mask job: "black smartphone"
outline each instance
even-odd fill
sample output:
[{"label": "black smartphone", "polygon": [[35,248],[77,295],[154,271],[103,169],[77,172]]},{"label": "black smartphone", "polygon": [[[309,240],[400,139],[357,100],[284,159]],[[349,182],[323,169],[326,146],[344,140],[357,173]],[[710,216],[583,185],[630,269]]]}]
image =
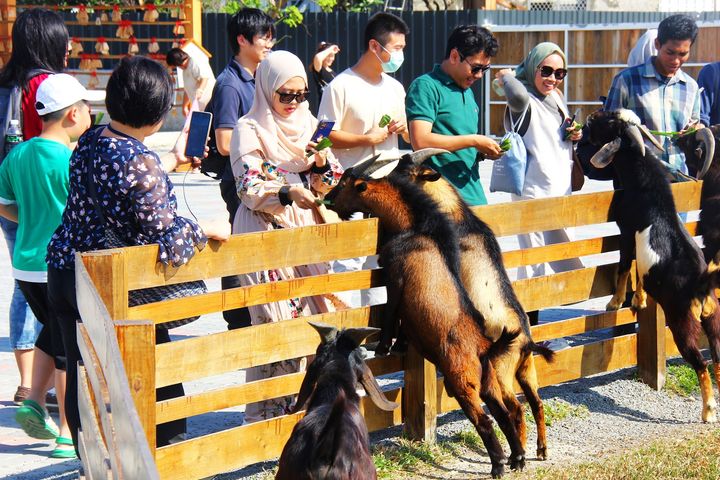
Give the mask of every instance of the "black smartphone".
[{"label": "black smartphone", "polygon": [[323,120],[324,121],[319,121],[318,125],[310,140],[313,142],[317,142],[321,138],[327,138],[334,126],[335,122],[331,121]]},{"label": "black smartphone", "polygon": [[205,147],[207,142],[212,121],[212,114],[208,112],[193,111],[191,118],[187,141],[185,149],[185,156],[203,158],[205,151]]}]

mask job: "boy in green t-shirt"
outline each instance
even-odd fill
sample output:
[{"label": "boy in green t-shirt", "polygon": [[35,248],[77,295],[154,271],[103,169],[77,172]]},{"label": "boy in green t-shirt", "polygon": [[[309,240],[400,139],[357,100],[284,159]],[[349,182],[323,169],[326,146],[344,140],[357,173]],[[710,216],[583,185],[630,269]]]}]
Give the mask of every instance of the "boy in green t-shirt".
[{"label": "boy in green t-shirt", "polygon": [[[0,215],[19,224],[13,258],[13,273],[34,314],[43,325],[35,345],[31,392],[16,413],[16,419],[26,433],[33,438],[56,439],[57,446],[50,456],[57,458],[74,458],[75,454],[64,412],[65,375],[64,354],[61,333],[47,301],[47,268],[45,260],[47,246],[54,231],[60,223],[67,198],[69,185],[70,146],[91,124],[88,100],[102,100],[105,92],[89,92],[72,76],[65,74],[49,75],[39,86],[36,96],[36,108],[43,124],[42,134],[16,146],[0,165]],[[60,417],[60,430],[53,422],[44,406],[46,390],[53,374],[58,398]]]}]

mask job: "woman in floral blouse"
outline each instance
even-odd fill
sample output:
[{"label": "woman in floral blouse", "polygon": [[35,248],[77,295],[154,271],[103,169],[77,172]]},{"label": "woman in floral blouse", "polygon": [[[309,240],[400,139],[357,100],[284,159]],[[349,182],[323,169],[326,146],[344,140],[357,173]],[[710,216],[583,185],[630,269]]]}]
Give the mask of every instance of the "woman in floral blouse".
[{"label": "woman in floral blouse", "polygon": [[[290,52],[274,51],[259,66],[255,77],[256,89],[252,108],[238,123],[233,133],[230,152],[232,167],[241,204],[234,219],[233,233],[246,233],[319,224],[319,213],[315,197],[329,191],[342,174],[341,168],[327,148],[317,152],[311,138],[318,122],[310,113],[307,101],[307,78],[302,62]],[[291,299],[279,302],[250,307],[252,324],[256,325],[332,311],[333,307],[328,298],[317,296]],[[271,270],[241,275],[241,283],[245,286],[327,273],[330,265],[323,264]],[[245,422],[252,422],[284,414],[292,402],[292,396],[248,405],[245,414]],[[252,368],[247,373],[247,382],[304,370],[305,359],[295,359]]]},{"label": "woman in floral blouse", "polygon": [[[159,130],[172,105],[173,91],[172,82],[165,68],[155,61],[140,56],[123,59],[108,81],[106,93],[106,105],[111,121],[108,126],[89,130],[80,138],[70,161],[70,184],[69,195],[62,221],[48,245],[48,294],[50,303],[58,316],[67,355],[67,375],[66,410],[74,443],[77,448],[77,433],[80,421],[77,403],[77,368],[72,368],[80,358],[76,337],[75,322],[80,318],[76,304],[74,260],[75,253],[126,245],[158,244],[159,248],[159,262],[179,266],[188,262],[196,250],[204,247],[208,238],[226,240],[230,230],[227,222],[214,222],[200,225],[189,219],[178,216],[176,210],[177,203],[172,184],[166,172],[172,170],[176,165],[163,165],[157,155],[142,143],[146,137]],[[185,419],[158,426],[157,441],[159,447],[181,438],[185,431]],[[183,396],[183,385],[172,385],[157,390],[158,399]],[[156,329],[157,343],[169,342],[167,329]],[[99,211],[92,202],[93,196],[99,200]]]}]

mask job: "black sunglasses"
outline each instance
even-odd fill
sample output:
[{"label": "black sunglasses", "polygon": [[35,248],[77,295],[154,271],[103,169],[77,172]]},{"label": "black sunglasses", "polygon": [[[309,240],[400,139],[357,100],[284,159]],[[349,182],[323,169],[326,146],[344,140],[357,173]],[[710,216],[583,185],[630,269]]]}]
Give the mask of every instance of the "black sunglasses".
[{"label": "black sunglasses", "polygon": [[553,74],[556,80],[563,80],[566,76],[568,72],[567,69],[562,68],[554,69],[549,66],[541,66],[543,67],[538,67],[541,77],[547,78]]},{"label": "black sunglasses", "polygon": [[305,91],[298,93],[285,93],[278,91],[275,92],[278,94],[280,103],[287,104],[291,104],[294,99],[297,103],[301,103],[305,101],[309,91]]},{"label": "black sunglasses", "polygon": [[476,75],[479,73],[483,73],[490,69],[492,65],[488,64],[476,64],[474,65],[467,61],[467,57],[464,56],[458,52],[461,58],[461,61],[465,61],[470,67],[470,70],[472,75]]}]

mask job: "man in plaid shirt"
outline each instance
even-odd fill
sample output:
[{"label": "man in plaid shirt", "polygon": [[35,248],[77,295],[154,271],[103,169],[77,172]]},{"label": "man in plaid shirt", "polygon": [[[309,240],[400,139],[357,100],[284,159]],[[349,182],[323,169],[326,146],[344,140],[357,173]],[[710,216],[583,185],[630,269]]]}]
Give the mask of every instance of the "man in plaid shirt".
[{"label": "man in plaid shirt", "polygon": [[[623,70],[615,77],[604,105],[604,110],[629,109],[636,113],[644,125],[652,130],[677,132],[689,128],[699,121],[700,105],[700,96],[697,82],[679,68],[689,59],[690,49],[696,38],[698,31],[695,21],[686,15],[673,15],[664,19],[659,25],[657,38],[654,42],[659,54],[649,58],[645,63]],[[662,136],[658,138],[666,151],[662,153],[657,152],[659,158],[670,165],[674,169],[687,173],[684,156],[680,149],[674,145],[669,136]]]}]

